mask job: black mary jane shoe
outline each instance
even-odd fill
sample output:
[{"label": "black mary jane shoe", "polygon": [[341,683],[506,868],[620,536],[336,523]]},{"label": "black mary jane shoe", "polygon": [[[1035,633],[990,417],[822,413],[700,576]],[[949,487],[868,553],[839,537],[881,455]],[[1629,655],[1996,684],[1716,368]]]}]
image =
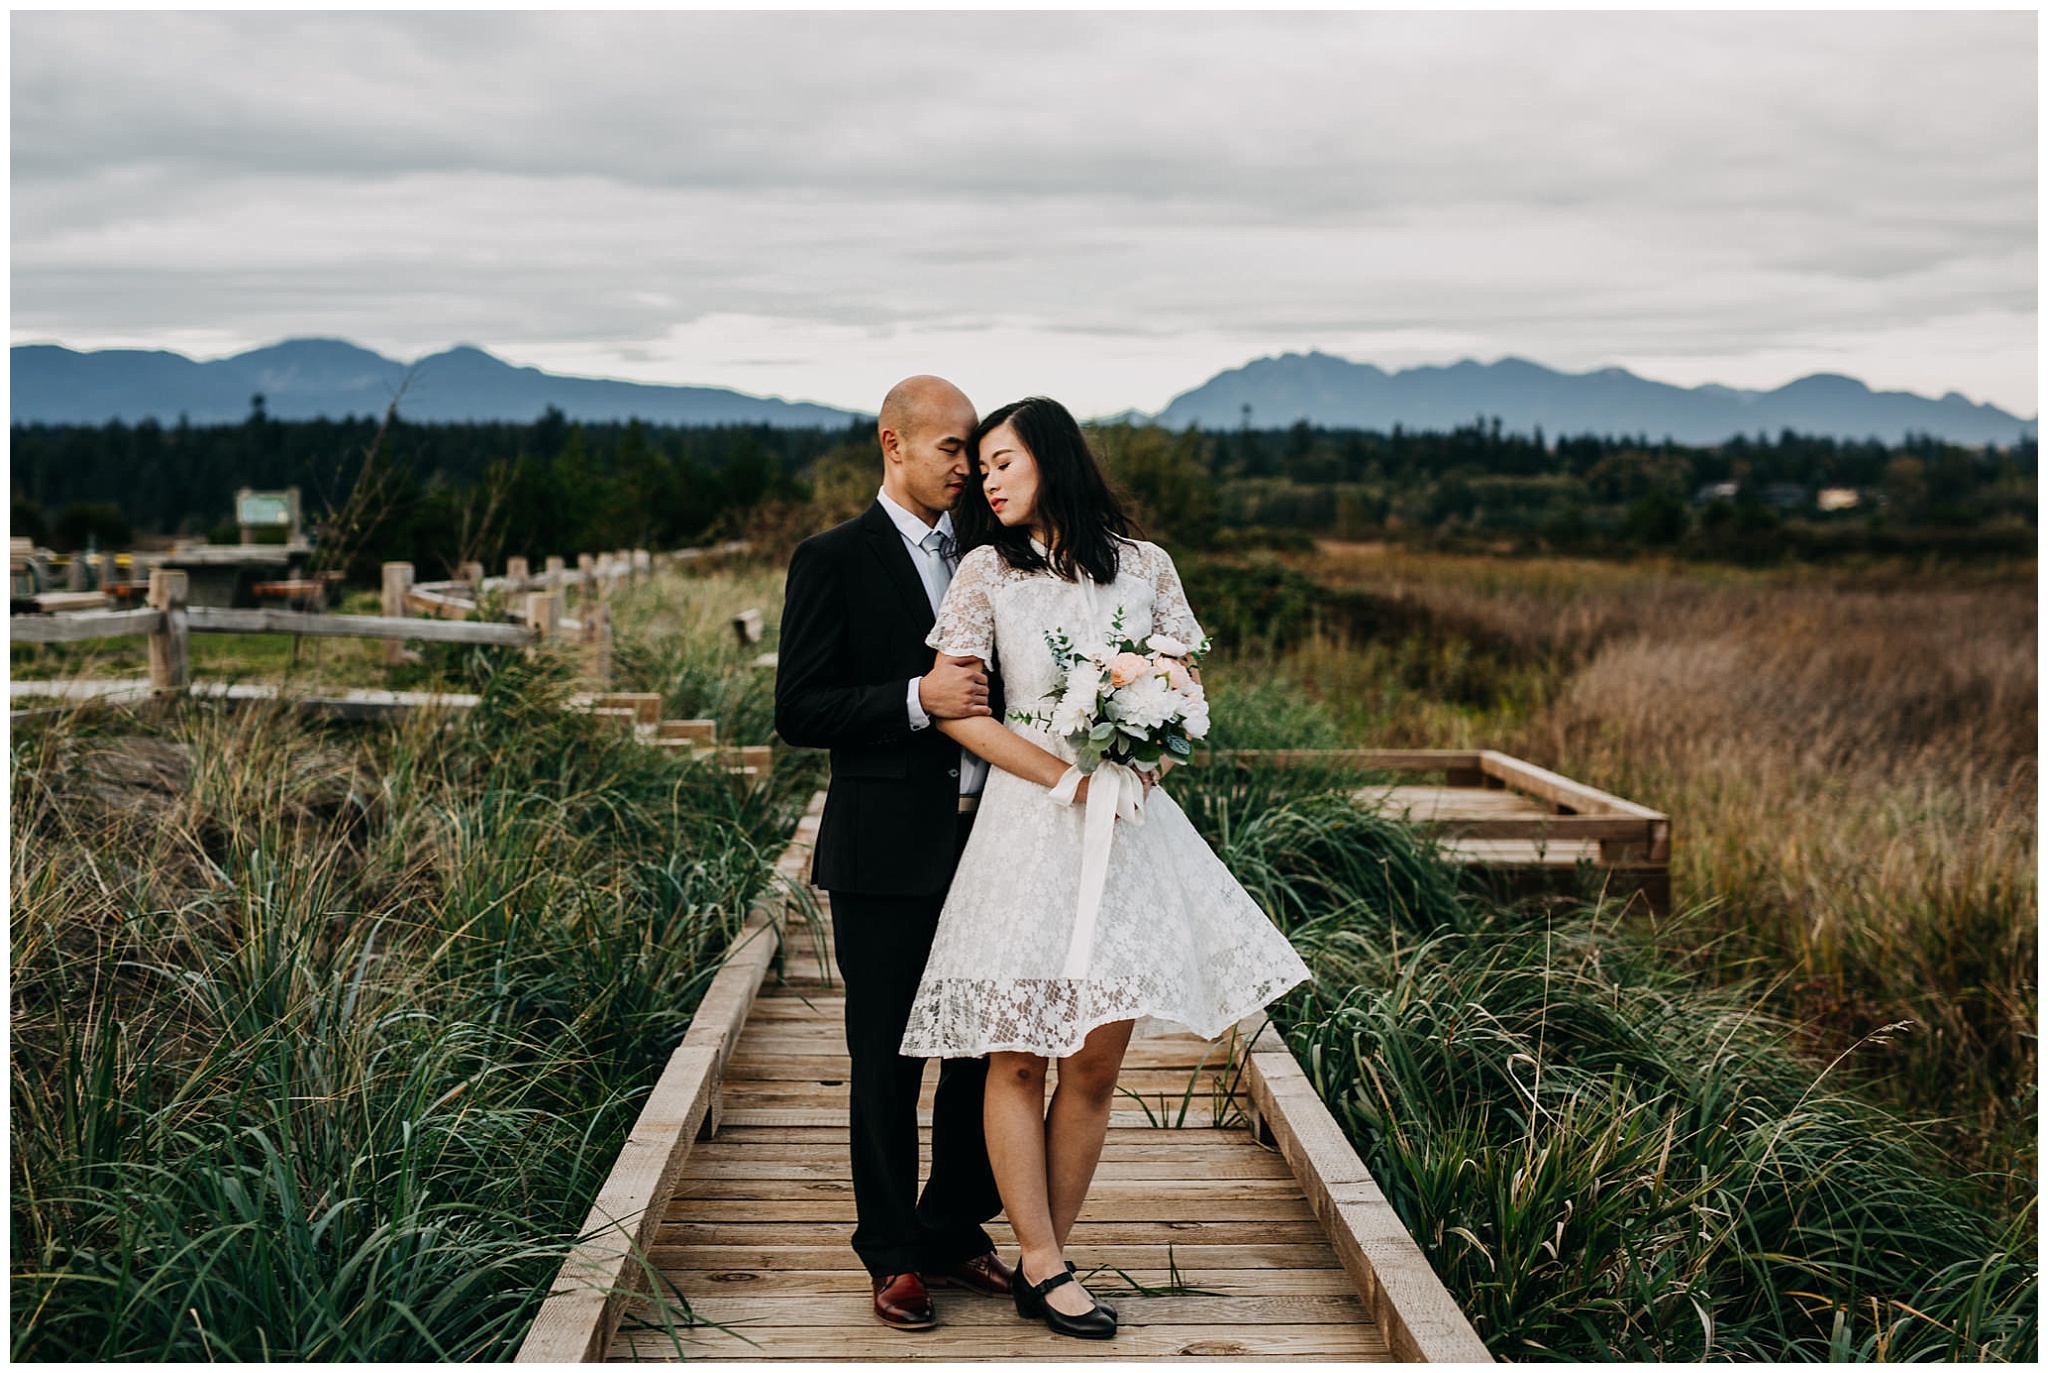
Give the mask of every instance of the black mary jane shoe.
[{"label": "black mary jane shoe", "polygon": [[1045,1300],[1045,1294],[1056,1286],[1077,1281],[1072,1270],[1062,1271],[1043,1282],[1034,1284],[1026,1279],[1020,1266],[1012,1286],[1014,1305],[1020,1317],[1041,1320],[1055,1333],[1073,1337],[1099,1340],[1113,1338],[1117,1332],[1117,1318],[1097,1302],[1091,1310],[1079,1316],[1070,1316],[1051,1307]]},{"label": "black mary jane shoe", "polygon": [[[1118,1318],[1119,1314],[1116,1307],[1091,1291],[1090,1294],[1100,1308],[1105,1311],[1113,1318]],[[1067,1272],[1076,1274],[1076,1280],[1079,1280],[1076,1266],[1072,1260],[1066,1260]]]}]

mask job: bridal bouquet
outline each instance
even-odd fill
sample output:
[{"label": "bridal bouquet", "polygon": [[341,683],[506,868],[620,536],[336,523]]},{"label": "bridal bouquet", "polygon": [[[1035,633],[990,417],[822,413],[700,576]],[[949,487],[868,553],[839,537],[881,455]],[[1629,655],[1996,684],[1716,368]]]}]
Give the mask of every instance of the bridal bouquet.
[{"label": "bridal bouquet", "polygon": [[1151,635],[1141,644],[1125,636],[1121,607],[1110,624],[1113,643],[1076,648],[1062,631],[1049,631],[1046,637],[1059,673],[1047,716],[1015,712],[1012,718],[1045,725],[1054,734],[1064,737],[1077,753],[1076,766],[1084,774],[1093,773],[1103,761],[1143,771],[1158,770],[1164,761],[1187,762],[1193,741],[1207,736],[1210,712],[1202,688],[1189,671],[1209,648],[1208,639],[1194,646],[1161,634]]}]

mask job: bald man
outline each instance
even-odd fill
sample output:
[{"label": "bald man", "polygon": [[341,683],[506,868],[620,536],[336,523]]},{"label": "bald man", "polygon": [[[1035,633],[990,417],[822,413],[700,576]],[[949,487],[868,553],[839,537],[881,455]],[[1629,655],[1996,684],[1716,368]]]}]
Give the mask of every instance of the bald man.
[{"label": "bald man", "polygon": [[1001,1209],[981,1130],[986,1059],[942,1059],[933,1113],[931,1174],[919,1195],[917,1104],[926,1062],[897,1052],[957,859],[970,831],[987,766],[932,727],[933,720],[996,713],[989,681],[968,658],[934,669],[926,639],[956,562],[949,514],[971,476],[975,409],[958,388],[938,377],[916,376],[897,384],[884,400],[877,426],[884,469],[877,499],[860,517],[806,540],[794,551],[787,575],[776,687],[776,727],[787,744],[831,750],[831,779],[814,853],[812,882],[829,893],[837,961],[846,990],[852,1172],[858,1220],[851,1243],[871,1275],[876,1317],[891,1328],[919,1331],[937,1323],[927,1286],[940,1282],[994,1295],[1008,1294],[1011,1272],[982,1226]]}]

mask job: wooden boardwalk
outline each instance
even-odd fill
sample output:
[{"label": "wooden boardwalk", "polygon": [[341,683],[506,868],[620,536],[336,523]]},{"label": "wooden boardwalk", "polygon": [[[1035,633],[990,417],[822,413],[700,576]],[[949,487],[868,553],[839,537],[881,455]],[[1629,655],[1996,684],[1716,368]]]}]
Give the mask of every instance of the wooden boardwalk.
[{"label": "wooden boardwalk", "polygon": [[[1217,1361],[1486,1361],[1488,1356],[1277,1037],[1255,1016],[1233,1037],[1212,1045],[1185,1034],[1133,1042],[1101,1164],[1068,1248],[1093,1290],[1119,1307],[1120,1332],[1112,1341],[1070,1340],[1017,1317],[1009,1301],[943,1287],[933,1291],[940,1325],[917,1333],[884,1328],[871,1314],[869,1281],[848,1243],[856,1219],[848,1168],[846,1054],[828,916],[814,923],[791,911],[781,932],[781,971],[769,967],[778,940],[763,917],[707,994],[688,1037],[652,1094],[593,1213],[586,1240],[569,1258],[518,1357],[520,1361],[1035,1361],[1189,1359]],[[817,804],[781,864],[785,877],[803,872]],[[1001,1217],[987,1228],[1012,1261],[1015,1239]],[[928,1068],[922,1107],[926,1145],[936,1066]]]},{"label": "wooden boardwalk", "polygon": [[[1144,1101],[1119,1100],[1095,1185],[1070,1242],[1070,1254],[1121,1314],[1115,1341],[1075,1341],[1018,1318],[1009,1302],[946,1288],[933,1293],[941,1325],[925,1332],[892,1331],[873,1319],[867,1277],[848,1244],[855,1218],[848,1163],[843,1001],[830,978],[829,937],[800,924],[790,930],[784,980],[759,995],[727,1069],[716,1136],[694,1147],[649,1256],[704,1328],[663,1331],[646,1301],[633,1304],[608,1354],[614,1359],[829,1360],[1128,1359],[1174,1357],[1370,1361],[1390,1358],[1384,1341],[1281,1155],[1255,1141],[1239,1096],[1229,1096],[1225,1050],[1185,1035],[1136,1042],[1121,1082]],[[1014,1236],[1000,1218],[988,1227],[1002,1251],[1014,1260]],[[936,1066],[928,1070],[923,1105],[927,1127]]]}]

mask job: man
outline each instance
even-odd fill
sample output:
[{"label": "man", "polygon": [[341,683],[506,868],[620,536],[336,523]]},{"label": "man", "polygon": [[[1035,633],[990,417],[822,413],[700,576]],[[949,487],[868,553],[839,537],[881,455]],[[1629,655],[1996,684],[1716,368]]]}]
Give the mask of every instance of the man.
[{"label": "man", "polygon": [[975,410],[962,392],[939,377],[915,376],[900,383],[885,397],[877,427],[885,468],[879,498],[862,516],[802,542],[788,569],[778,657],[775,725],[786,743],[831,749],[831,782],[814,852],[812,881],[829,894],[838,964],[846,990],[846,1036],[851,1060],[850,1137],[857,1224],[851,1243],[871,1274],[876,1317],[894,1329],[925,1329],[935,1324],[928,1281],[1007,1295],[1011,1276],[981,1224],[1001,1210],[981,1131],[986,1059],[942,1059],[933,1115],[931,1175],[919,1197],[917,1103],[926,1062],[897,1052],[987,767],[931,726],[934,720],[992,714],[989,680],[969,658],[935,667],[925,641],[955,564],[949,513],[971,476]]}]

